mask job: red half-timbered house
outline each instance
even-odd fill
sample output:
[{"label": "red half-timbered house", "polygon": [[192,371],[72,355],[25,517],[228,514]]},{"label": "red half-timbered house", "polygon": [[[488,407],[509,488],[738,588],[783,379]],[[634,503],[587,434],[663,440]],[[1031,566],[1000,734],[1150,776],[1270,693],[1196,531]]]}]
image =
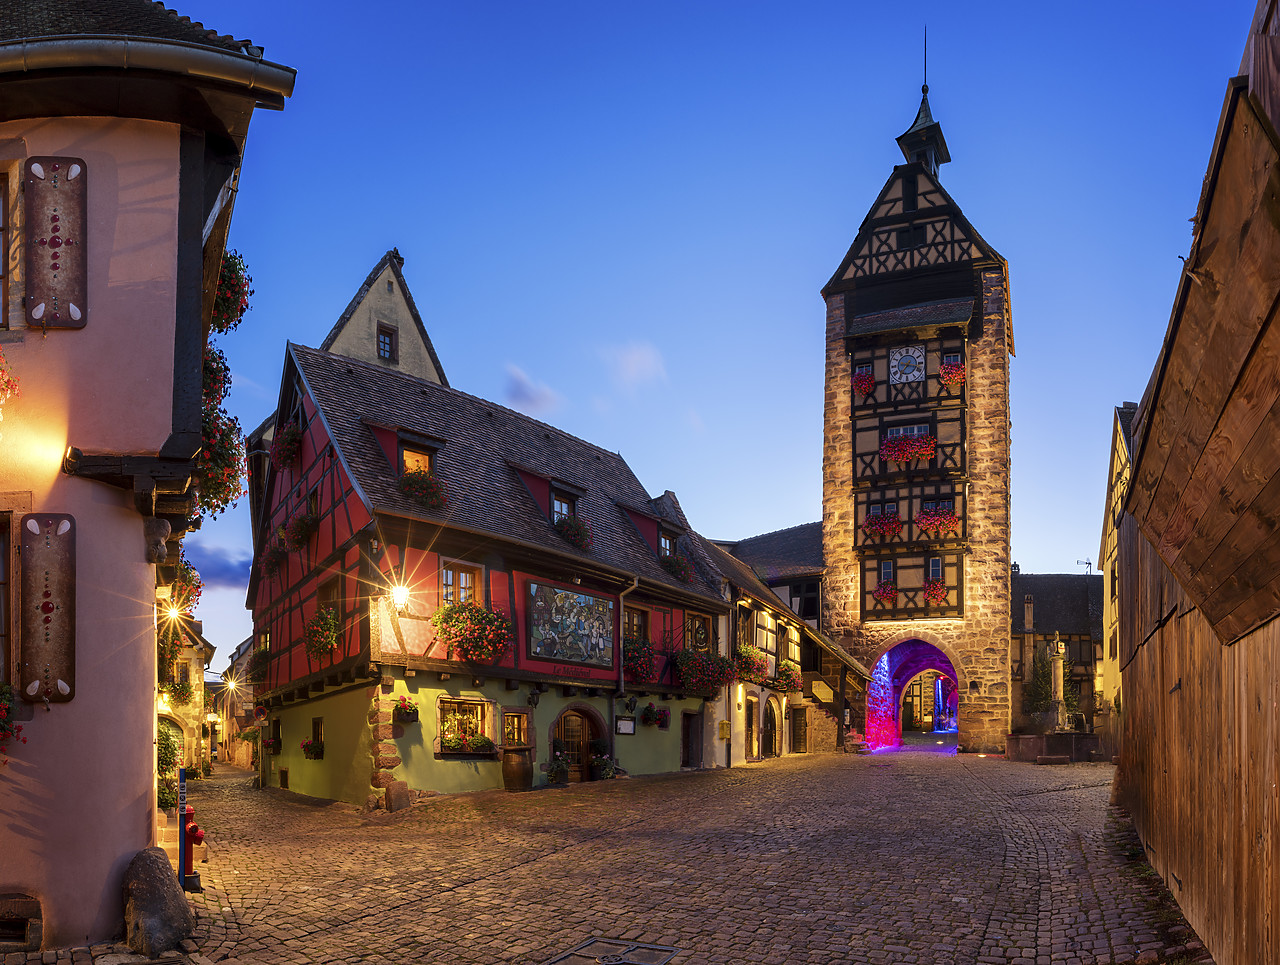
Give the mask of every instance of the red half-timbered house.
[{"label": "red half-timbered house", "polygon": [[[540,776],[559,750],[568,772],[552,765],[549,778],[584,779],[594,755],[635,774],[713,763],[712,717],[703,706],[728,690],[677,671],[677,654],[688,649],[706,663],[723,645],[726,604],[715,576],[688,562],[692,536],[680,522],[664,517],[622,458],[534,419],[427,379],[332,353],[290,344],[287,350],[271,458],[255,480],[255,567],[248,594],[259,648],[266,648],[267,671],[257,698],[267,711],[263,782],[313,795],[363,803],[389,787],[388,802],[403,800],[402,791],[451,791],[496,787],[520,777],[521,764]],[[473,626],[498,624],[497,634],[472,633],[449,641],[435,618],[444,607]],[[487,650],[496,635],[500,653]]]}]

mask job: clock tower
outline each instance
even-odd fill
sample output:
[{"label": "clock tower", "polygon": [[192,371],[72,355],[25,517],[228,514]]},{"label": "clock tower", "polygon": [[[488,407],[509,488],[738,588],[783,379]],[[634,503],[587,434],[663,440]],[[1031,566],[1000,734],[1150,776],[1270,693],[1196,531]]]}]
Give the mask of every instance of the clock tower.
[{"label": "clock tower", "polygon": [[[931,115],[927,85],[911,128],[897,139],[906,163],[895,167],[822,295],[827,305],[823,482],[824,593],[822,627],[874,671],[864,708],[867,739],[874,745],[893,744],[907,730],[958,728],[958,744],[964,750],[1001,751],[1010,722],[1009,363],[1013,348],[1006,262],[972,226],[939,181],[939,167],[951,160],[941,128]],[[931,671],[932,695],[910,686],[920,675]]]}]

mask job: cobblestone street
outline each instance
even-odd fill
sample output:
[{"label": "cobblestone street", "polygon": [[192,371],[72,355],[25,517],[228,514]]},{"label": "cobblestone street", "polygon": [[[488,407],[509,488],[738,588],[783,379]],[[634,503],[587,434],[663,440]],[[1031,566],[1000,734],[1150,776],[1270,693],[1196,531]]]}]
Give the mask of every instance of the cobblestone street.
[{"label": "cobblestone street", "polygon": [[1102,963],[1208,960],[1148,865],[1123,813],[1108,806],[1112,766],[1092,764],[1045,767],[916,751],[868,756],[798,756],[735,769],[573,786],[520,795],[497,792],[438,798],[393,815],[251,789],[252,774],[226,765],[192,792],[199,822],[210,834],[209,862],[198,866],[206,891],[193,899],[198,921],[192,962],[548,963],[595,936],[673,947],[675,965],[714,963]]}]

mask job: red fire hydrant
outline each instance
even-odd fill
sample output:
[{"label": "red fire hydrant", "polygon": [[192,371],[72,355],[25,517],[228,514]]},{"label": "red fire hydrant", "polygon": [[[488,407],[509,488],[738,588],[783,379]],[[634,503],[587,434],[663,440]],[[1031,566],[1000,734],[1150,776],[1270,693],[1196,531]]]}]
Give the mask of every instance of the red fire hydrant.
[{"label": "red fire hydrant", "polygon": [[182,823],[183,829],[182,841],[184,850],[184,866],[188,875],[194,874],[193,855],[193,845],[202,844],[206,833],[194,822],[194,806],[187,805],[185,819]]}]

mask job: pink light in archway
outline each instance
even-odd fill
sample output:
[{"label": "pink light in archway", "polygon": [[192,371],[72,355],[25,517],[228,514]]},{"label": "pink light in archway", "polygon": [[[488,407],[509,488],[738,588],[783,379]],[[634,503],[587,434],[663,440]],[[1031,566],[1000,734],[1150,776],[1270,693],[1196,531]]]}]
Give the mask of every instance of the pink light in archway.
[{"label": "pink light in archway", "polygon": [[936,670],[947,678],[942,688],[950,711],[957,697],[955,689],[956,672],[947,656],[935,646],[922,640],[914,639],[902,642],[883,655],[877,662],[873,670],[867,693],[866,718],[866,741],[872,749],[900,746],[902,742],[901,725],[898,710],[903,688],[917,675],[927,670]]},{"label": "pink light in archway", "polygon": [[873,670],[867,693],[866,726],[866,741],[872,749],[899,745],[901,741],[900,721],[897,716],[897,702],[889,668],[890,654],[886,653],[877,662]]}]

